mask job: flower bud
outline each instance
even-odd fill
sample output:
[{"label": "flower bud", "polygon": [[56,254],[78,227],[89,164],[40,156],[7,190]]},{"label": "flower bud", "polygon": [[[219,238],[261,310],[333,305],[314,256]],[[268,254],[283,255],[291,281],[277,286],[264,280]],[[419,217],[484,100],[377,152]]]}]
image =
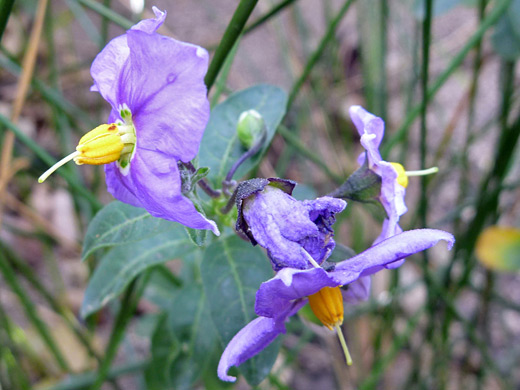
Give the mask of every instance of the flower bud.
[{"label": "flower bud", "polygon": [[237,134],[240,141],[247,149],[251,148],[255,142],[261,135],[265,125],[264,120],[260,114],[256,110],[252,109],[251,110],[245,111],[240,115],[237,125]]}]

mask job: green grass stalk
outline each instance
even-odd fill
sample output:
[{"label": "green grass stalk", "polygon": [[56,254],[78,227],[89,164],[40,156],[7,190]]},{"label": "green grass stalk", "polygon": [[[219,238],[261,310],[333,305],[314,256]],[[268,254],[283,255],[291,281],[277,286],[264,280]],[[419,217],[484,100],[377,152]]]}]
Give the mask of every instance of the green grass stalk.
[{"label": "green grass stalk", "polygon": [[209,68],[205,78],[205,82],[209,92],[219,73],[228,55],[232,50],[235,43],[241,35],[246,23],[255,7],[258,0],[241,0],[232,17],[230,22],[227,27],[220,43],[209,66]]}]

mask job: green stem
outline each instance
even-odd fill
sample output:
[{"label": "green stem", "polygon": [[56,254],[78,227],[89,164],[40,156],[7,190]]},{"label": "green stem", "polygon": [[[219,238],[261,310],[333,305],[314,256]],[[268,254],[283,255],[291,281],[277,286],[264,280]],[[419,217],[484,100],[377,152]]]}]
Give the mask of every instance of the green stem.
[{"label": "green stem", "polygon": [[[479,76],[482,63],[482,45],[480,41],[475,48],[475,57],[473,62],[472,77],[468,99],[469,99],[468,120],[466,128],[465,140],[461,155],[461,168],[463,172],[461,176],[460,187],[458,198],[458,204],[462,203],[468,194],[470,183],[469,168],[470,170],[469,154],[470,146],[472,142],[474,135],[472,132],[475,120],[475,110]],[[487,0],[479,0],[478,14],[479,22],[481,24],[484,17],[485,8],[487,4]],[[460,231],[461,225],[461,219],[459,218],[454,222],[455,231]]]},{"label": "green stem", "polygon": [[387,102],[388,98],[387,87],[387,75],[386,68],[387,60],[386,62],[387,53],[388,21],[389,8],[387,0],[380,0],[379,8],[380,6],[380,34],[379,38],[380,44],[380,52],[379,75],[378,98],[378,111],[383,119],[386,120],[387,116]]},{"label": "green stem", "polygon": [[126,30],[130,29],[134,24],[133,22],[123,17],[116,12],[96,1],[90,0],[75,0],[78,2],[91,9],[105,18],[111,21]]},{"label": "green stem", "polygon": [[285,8],[295,2],[297,0],[285,0],[274,6],[269,12],[260,17],[244,29],[244,35],[249,33],[267,21],[273,17]]},{"label": "green stem", "polygon": [[[422,101],[420,117],[421,121],[420,130],[420,145],[419,149],[420,155],[420,165],[421,169],[426,169],[427,141],[427,118],[428,96],[429,62],[431,34],[431,26],[433,15],[433,0],[425,0],[425,17],[422,26],[422,57],[420,86],[421,84]],[[428,315],[430,319],[426,331],[427,339],[432,341],[435,324],[435,298],[431,289],[432,277],[429,268],[429,262],[428,251],[423,251],[421,255],[423,259],[420,263],[428,294],[427,299],[427,303]],[[421,227],[427,227],[427,177],[421,177],[421,187],[418,212]],[[442,359],[433,359],[431,364],[435,367],[437,362],[441,362]],[[441,376],[436,374],[435,379],[440,380]]]},{"label": "green stem", "polygon": [[[65,0],[66,3],[74,17],[79,23],[82,27],[85,34],[87,36],[91,39],[93,43],[97,45],[101,50],[104,46],[102,40],[97,28],[81,5],[75,0]],[[56,15],[51,15],[54,17]]]},{"label": "green stem", "polygon": [[[425,8],[426,10],[422,33],[422,52],[423,56],[422,61],[421,82],[422,98],[423,103],[421,107],[420,145],[420,166],[422,170],[426,169],[427,141],[427,113],[428,97],[429,60],[430,52],[431,28],[433,0],[425,0]],[[427,216],[426,177],[421,177],[421,192],[419,208],[419,213],[421,221],[421,226],[427,226]],[[426,250],[422,253],[426,256]]]},{"label": "green stem", "polygon": [[287,106],[287,110],[288,112],[298,94],[300,89],[310,74],[313,68],[321,57],[328,43],[333,39],[335,31],[340,22],[343,18],[350,6],[355,0],[347,0],[329,25],[327,30],[320,42],[316,50],[311,55],[302,73],[293,86],[289,95]]},{"label": "green stem", "polygon": [[2,37],[6,26],[14,4],[14,0],[3,0],[1,4],[0,11],[0,42]]},{"label": "green stem", "polygon": [[225,31],[221,41],[217,48],[206,75],[205,80],[206,85],[209,92],[228,55],[231,51],[235,43],[240,36],[248,19],[259,0],[241,0],[232,18]]},{"label": "green stem", "polygon": [[14,388],[22,390],[29,390],[31,387],[24,369],[20,365],[22,360],[19,355],[16,344],[15,338],[12,333],[10,319],[9,319],[0,301],[0,388],[6,388],[4,389]]},{"label": "green stem", "polygon": [[215,86],[215,91],[211,97],[210,106],[213,107],[218,103],[220,97],[226,88],[226,82],[234,60],[239,46],[240,40],[238,38],[226,59],[223,65],[222,70],[219,76],[216,81]]},{"label": "green stem", "polygon": [[100,362],[101,358],[91,345],[91,341],[89,336],[80,325],[73,313],[50,294],[37,277],[29,266],[16,255],[13,250],[1,242],[0,243],[0,250],[7,256],[8,260],[16,271],[23,275],[36,291],[40,293],[54,311],[62,317],[65,322],[75,334],[91,355]]},{"label": "green stem", "polygon": [[16,294],[28,317],[38,331],[44,342],[48,347],[60,367],[64,371],[69,371],[69,367],[45,323],[41,320],[33,303],[23,287],[19,283],[17,278],[14,272],[3,253],[0,252],[0,270],[7,284],[11,287],[12,291]]},{"label": "green stem", "polygon": [[381,150],[383,157],[386,157],[394,145],[400,142],[406,135],[408,129],[415,119],[421,112],[423,106],[433,98],[439,90],[463,61],[467,55],[481,40],[488,29],[495,24],[500,17],[506,12],[512,0],[503,0],[498,2],[488,16],[484,19],[475,33],[469,38],[464,46],[454,57],[446,69],[431,85],[426,96],[426,99],[409,111],[409,112],[400,128],[387,140]]},{"label": "green stem", "polygon": [[462,251],[464,254],[464,271],[457,284],[459,288],[468,282],[471,271],[473,267],[471,262],[472,256],[477,238],[491,216],[496,212],[499,202],[499,198],[505,177],[509,167],[515,155],[516,145],[520,136],[520,115],[512,126],[507,127],[507,115],[512,91],[512,87],[514,80],[514,63],[509,63],[506,72],[506,77],[503,84],[502,123],[503,127],[500,136],[498,148],[496,150],[493,168],[481,183],[476,204],[476,213],[467,230],[463,237],[458,240],[455,249],[454,258]]},{"label": "green stem", "polygon": [[331,171],[327,165],[323,161],[319,156],[310,150],[301,142],[300,138],[291,133],[291,131],[281,124],[276,131],[290,144],[302,155],[311,161],[317,166],[331,179],[338,184],[343,183],[343,177]]},{"label": "green stem", "polygon": [[505,373],[500,370],[496,363],[494,358],[490,354],[488,349],[487,342],[478,337],[475,328],[475,324],[467,320],[458,312],[453,300],[452,294],[448,295],[446,290],[434,282],[433,287],[437,296],[443,300],[450,314],[454,316],[454,318],[460,322],[464,330],[464,333],[470,341],[474,347],[478,349],[487,368],[489,368],[496,375],[496,379],[503,384],[503,388],[513,388],[510,384],[510,377]]},{"label": "green stem", "polygon": [[407,320],[407,326],[403,333],[393,339],[393,342],[385,356],[377,361],[372,368],[370,375],[366,380],[362,382],[358,388],[362,390],[377,388],[377,384],[381,376],[385,373],[386,369],[395,359],[402,348],[408,341],[416,328],[419,324],[419,320],[424,311],[421,307],[413,316]]},{"label": "green stem", "polygon": [[116,355],[119,345],[123,338],[127,326],[131,319],[133,313],[134,313],[141,295],[151,274],[149,269],[140,280],[137,278],[133,280],[127,288],[121,303],[120,309],[116,318],[109,342],[105,352],[105,357],[98,370],[97,378],[96,379],[90,390],[99,390],[108,377],[111,365]]},{"label": "green stem", "polygon": [[[101,33],[100,31],[101,39],[101,49],[105,46],[108,41],[108,34],[109,24],[110,20],[105,16],[102,17],[101,26]],[[103,0],[103,5],[108,9],[110,9],[111,0]]]}]

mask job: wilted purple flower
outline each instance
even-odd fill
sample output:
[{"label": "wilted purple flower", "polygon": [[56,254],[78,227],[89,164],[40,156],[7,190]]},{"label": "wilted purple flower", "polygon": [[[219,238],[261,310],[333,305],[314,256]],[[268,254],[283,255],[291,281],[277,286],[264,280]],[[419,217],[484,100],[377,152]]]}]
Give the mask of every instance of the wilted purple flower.
[{"label": "wilted purple flower", "polygon": [[403,231],[398,223],[401,216],[407,212],[407,208],[404,201],[405,192],[408,181],[401,164],[391,163],[383,160],[380,154],[379,149],[384,133],[384,121],[380,118],[368,112],[360,106],[352,106],[349,110],[352,119],[356,127],[361,138],[360,142],[366,151],[361,154],[358,158],[358,163],[362,165],[367,162],[368,168],[381,177],[381,191],[379,199],[384,208],[387,215],[383,223],[382,231],[375,243],[390,237]]},{"label": "wilted purple flower", "polygon": [[94,80],[91,90],[99,92],[112,107],[107,124],[97,128],[96,137],[87,137],[81,140],[76,152],[69,156],[67,161],[73,159],[79,164],[107,164],[105,168],[108,191],[116,198],[131,205],[144,208],[153,216],[178,222],[192,228],[213,230],[215,234],[219,233],[215,223],[207,219],[197,211],[192,202],[181,194],[181,179],[178,167],[178,161],[188,162],[196,156],[210,112],[204,79],[208,63],[208,53],[201,47],[155,33],[164,21],[167,14],[154,7],[155,18],[141,21],[124,34],[111,40],[95,59],[91,68],[91,74]]},{"label": "wilted purple flower", "polygon": [[335,214],[341,212],[346,206],[346,202],[340,199],[329,197],[323,197],[312,200],[299,201],[290,196],[296,183],[280,179],[253,179],[252,181],[244,182],[243,186],[248,188],[248,191],[238,191],[237,206],[239,210],[239,218],[237,224],[237,230],[243,231],[251,240],[253,244],[257,243],[266,249],[274,270],[279,270],[285,267],[304,269],[313,267],[310,261],[320,264],[327,258],[335,247],[333,225],[335,221]]},{"label": "wilted purple flower", "polygon": [[[370,275],[382,269],[389,264],[399,261],[417,252],[428,249],[441,240],[446,241],[450,250],[455,240],[452,235],[444,231],[429,229],[421,229],[404,232],[382,241],[363,252],[351,258],[337,264],[333,270],[329,271],[319,268],[300,270],[289,268],[285,268],[278,272],[276,276],[261,285],[256,295],[255,312],[259,317],[252,321],[236,334],[227,346],[221,357],[218,368],[218,375],[221,380],[235,382],[235,378],[227,374],[230,367],[239,365],[257,354],[265,348],[280,334],[285,332],[285,322],[303,306],[307,303],[309,297],[313,297],[319,292],[340,286],[348,285],[361,277]],[[327,327],[336,326],[342,322],[343,318],[341,310],[341,319],[332,314],[332,323],[329,319],[323,320],[313,307],[314,312]]]}]

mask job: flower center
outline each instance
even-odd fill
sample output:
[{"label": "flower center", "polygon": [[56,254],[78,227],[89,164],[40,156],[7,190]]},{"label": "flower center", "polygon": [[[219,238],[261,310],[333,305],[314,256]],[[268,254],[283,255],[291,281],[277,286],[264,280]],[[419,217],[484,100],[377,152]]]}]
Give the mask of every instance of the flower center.
[{"label": "flower center", "polygon": [[104,124],[97,127],[86,134],[81,138],[75,152],[72,153],[58,162],[46,171],[38,180],[41,184],[49,176],[60,167],[66,163],[72,160],[78,165],[86,164],[93,165],[99,165],[106,164],[117,161],[122,169],[127,167],[132,157],[136,143],[135,128],[130,120],[130,124],[126,124],[120,123]]},{"label": "flower center", "polygon": [[336,329],[341,345],[345,355],[347,365],[351,365],[353,363],[342,332],[340,326],[343,322],[344,315],[343,304],[343,299],[341,291],[339,287],[325,287],[314,294],[308,297],[310,306],[313,312],[320,321],[330,330]]},{"label": "flower center", "polygon": [[405,188],[407,188],[408,184],[408,177],[415,176],[424,176],[436,173],[438,172],[438,167],[433,167],[428,169],[413,171],[406,171],[402,165],[398,163],[391,162],[392,167],[394,168],[398,175],[397,180],[398,184],[399,184]]}]

